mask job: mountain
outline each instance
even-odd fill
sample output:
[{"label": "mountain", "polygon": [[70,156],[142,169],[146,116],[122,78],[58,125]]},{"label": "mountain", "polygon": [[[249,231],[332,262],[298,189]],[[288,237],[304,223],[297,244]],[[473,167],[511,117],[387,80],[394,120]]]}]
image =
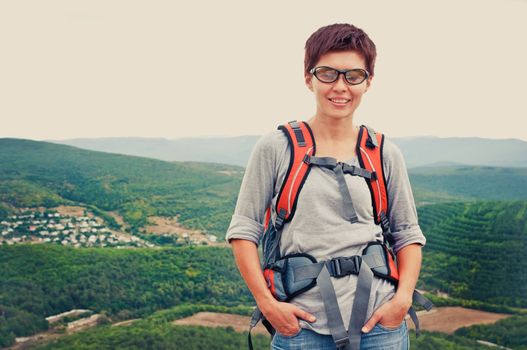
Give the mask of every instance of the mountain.
[{"label": "mountain", "polygon": [[49,140],[52,142],[73,146],[85,149],[129,155],[133,155],[169,161],[190,161],[219,163],[245,166],[251,151],[259,136],[238,136],[240,137],[222,138],[184,138],[172,140],[157,138],[104,138],[82,139],[58,140]]},{"label": "mountain", "polygon": [[123,216],[126,222],[136,229],[145,225],[148,216],[178,216],[178,220],[187,227],[201,230],[223,236],[232,213],[244,168],[235,166],[209,163],[177,162],[169,162],[133,156],[129,156],[92,151],[51,143],[17,139],[0,139],[0,204],[18,207],[37,206],[41,205],[48,207],[63,204],[79,203],[94,206],[101,210],[118,212]]},{"label": "mountain", "polygon": [[[195,138],[183,138],[174,140],[150,138],[105,138],[54,140],[49,141],[87,149],[115,153],[141,156],[171,161],[189,161],[212,162],[245,166],[251,151],[259,136],[241,136],[237,137]],[[527,142],[515,139],[505,139],[499,140],[479,138],[450,138],[428,137],[414,137],[410,138],[392,138],[393,142],[400,147],[410,168],[437,164],[448,164],[511,167],[527,167]]]},{"label": "mountain", "polygon": [[467,165],[478,165],[504,167],[527,167],[527,142],[516,139],[495,139],[451,137],[447,138],[431,137],[416,137],[414,138],[396,138],[393,140],[401,149],[405,157],[408,167],[418,167],[440,162],[452,162]]},{"label": "mountain", "polygon": [[[14,139],[0,139],[0,214],[9,212],[9,207],[19,207],[52,206],[77,203],[93,207],[105,212],[116,211],[134,231],[146,225],[148,216],[177,217],[184,226],[214,234],[222,239],[230,221],[244,169],[237,166],[209,163],[185,162],[169,162],[153,159],[85,150],[69,146],[37,141]],[[409,173],[417,205],[456,201],[527,199],[527,168],[465,167],[427,167],[411,169]]]}]

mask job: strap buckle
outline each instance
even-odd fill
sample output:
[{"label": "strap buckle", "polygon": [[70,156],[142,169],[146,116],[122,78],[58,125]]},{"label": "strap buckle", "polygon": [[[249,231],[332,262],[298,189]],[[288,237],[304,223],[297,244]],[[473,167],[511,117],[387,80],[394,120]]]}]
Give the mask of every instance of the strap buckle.
[{"label": "strap buckle", "polygon": [[362,259],[361,256],[355,255],[356,256],[344,257],[339,257],[331,259],[327,263],[329,272],[332,277],[339,278],[346,276],[350,274],[358,275]]},{"label": "strap buckle", "polygon": [[346,338],[342,338],[335,341],[336,349],[339,350],[345,350],[348,346],[350,344],[349,339],[348,337],[344,337]]}]

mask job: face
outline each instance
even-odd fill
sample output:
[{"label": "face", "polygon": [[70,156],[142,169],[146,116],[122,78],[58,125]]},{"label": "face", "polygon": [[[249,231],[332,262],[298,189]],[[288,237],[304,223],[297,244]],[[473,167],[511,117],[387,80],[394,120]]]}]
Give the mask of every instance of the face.
[{"label": "face", "polygon": [[[351,85],[345,81],[345,77],[341,74],[338,80],[332,83],[325,83],[321,82],[310,74],[305,76],[305,81],[308,88],[314,93],[317,105],[317,116],[324,118],[335,118],[340,119],[353,118],[353,114],[359,105],[363,94],[367,91],[371,83],[372,78],[371,76],[360,84],[356,85]],[[326,66],[341,70],[347,70],[357,68],[366,69],[365,62],[362,56],[354,51],[342,51],[338,52],[330,52],[322,56],[314,67]]]}]

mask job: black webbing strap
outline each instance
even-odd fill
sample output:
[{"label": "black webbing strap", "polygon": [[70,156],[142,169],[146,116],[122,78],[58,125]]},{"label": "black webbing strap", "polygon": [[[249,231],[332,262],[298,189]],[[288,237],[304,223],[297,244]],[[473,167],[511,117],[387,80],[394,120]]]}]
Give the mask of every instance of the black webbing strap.
[{"label": "black webbing strap", "polygon": [[358,217],[355,209],[353,203],[344,175],[343,166],[341,162],[337,162],[335,158],[331,157],[318,157],[306,155],[304,158],[304,162],[308,164],[328,168],[333,170],[336,176],[337,181],[339,190],[341,192],[344,204],[345,216],[351,223],[358,223]]},{"label": "black webbing strap", "polygon": [[350,348],[349,338],[345,328],[338,304],[337,298],[331,280],[330,273],[324,264],[317,278],[317,283],[322,297],[329,328],[333,339],[336,345],[338,350],[356,350]]},{"label": "black webbing strap", "polygon": [[413,322],[415,326],[416,337],[418,337],[420,334],[420,325],[418,317],[414,308],[411,306],[408,311],[408,313]]},{"label": "black webbing strap", "polygon": [[[293,271],[293,281],[297,282],[301,280],[312,278],[316,278],[323,301],[328,321],[328,327],[338,349],[353,350],[359,350],[362,334],[361,330],[366,321],[367,311],[374,276],[371,267],[366,262],[371,262],[376,266],[385,264],[380,254],[374,254],[361,257],[357,256],[337,258],[309,265],[296,267]],[[333,286],[330,277],[342,277],[349,274],[358,275],[357,285],[347,333],[344,327],[337,300]],[[345,333],[348,338],[343,338]],[[336,264],[341,267],[335,268]]]},{"label": "black webbing strap", "polygon": [[249,350],[254,350],[253,347],[252,339],[251,334],[252,329],[256,326],[261,319],[262,319],[263,315],[259,309],[260,308],[256,307],[252,315],[249,327],[248,336],[248,344]]},{"label": "black webbing strap", "polygon": [[[412,299],[413,303],[416,303],[422,306],[426,311],[430,311],[432,309],[433,305],[431,301],[416,290],[413,291]],[[411,308],[407,311],[412,320],[415,326],[416,336],[417,338],[420,334],[420,325],[418,317],[416,312],[414,308],[410,307]]]},{"label": "black webbing strap", "polygon": [[356,350],[360,350],[360,346],[362,333],[361,330],[366,322],[367,312],[374,275],[369,266],[363,261],[361,265],[358,277],[357,286],[349,323],[348,332],[350,341],[351,349]]},{"label": "black webbing strap", "polygon": [[342,167],[342,164],[338,164],[334,169],[335,174],[337,179],[339,190],[342,194],[344,205],[345,217],[352,223],[358,223],[358,218],[351,196],[350,192],[345,179]]},{"label": "black webbing strap", "polygon": [[339,278],[350,274],[359,275],[362,262],[365,262],[370,269],[386,266],[385,256],[381,254],[367,254],[369,255],[344,257],[340,257],[308,265],[298,266],[293,268],[293,281],[296,283],[308,279],[316,279],[324,266],[326,266],[331,277]]},{"label": "black webbing strap", "polygon": [[361,330],[366,321],[367,312],[374,274],[366,263],[362,263],[359,272],[356,291],[347,332],[344,326],[336,295],[330,278],[330,274],[325,264],[323,265],[317,278],[317,283],[322,297],[330,331],[338,350],[360,350],[360,346],[362,333]]},{"label": "black webbing strap", "polygon": [[293,268],[293,280],[295,283],[307,279],[316,279],[325,265],[331,277],[339,278],[351,274],[358,275],[360,268],[361,260],[361,256],[352,256],[350,257],[345,257],[337,258],[308,265],[298,266]]},{"label": "black webbing strap", "polygon": [[307,155],[303,158],[305,163],[327,168],[333,170],[337,165],[341,164],[344,173],[354,176],[359,176],[367,179],[371,179],[375,180],[377,178],[375,172],[371,172],[366,169],[361,168],[356,166],[341,162],[337,162],[335,158],[331,157],[319,157]]},{"label": "black webbing strap", "polygon": [[385,212],[381,211],[379,214],[380,220],[380,224],[383,232],[382,233],[385,240],[387,242],[392,246],[394,245],[395,241],[391,232],[390,223],[388,218]]},{"label": "black webbing strap", "polygon": [[336,159],[332,157],[319,157],[313,156],[306,154],[304,158],[304,162],[307,164],[316,165],[318,166],[327,168],[332,170],[336,167],[337,163]]},{"label": "black webbing strap", "polygon": [[414,303],[420,304],[424,308],[428,311],[432,310],[433,304],[429,299],[425,297],[420,293],[418,291],[414,290],[412,297]]},{"label": "black webbing strap", "polygon": [[274,224],[276,229],[279,230],[281,230],[283,226],[284,222],[285,219],[287,215],[287,211],[286,210],[282,208],[277,214]]},{"label": "black webbing strap", "polygon": [[285,209],[281,209],[276,218],[275,223],[275,236],[271,244],[268,252],[266,255],[266,263],[274,262],[280,258],[280,246],[281,238],[283,223],[286,213]]},{"label": "black webbing strap", "polygon": [[361,168],[356,166],[341,162],[337,162],[335,158],[331,157],[320,157],[305,155],[304,160],[306,164],[314,165],[327,168],[333,170],[340,164],[344,173],[349,175],[362,177],[366,179],[371,179],[375,180],[377,177],[375,172],[371,172],[366,169]]}]

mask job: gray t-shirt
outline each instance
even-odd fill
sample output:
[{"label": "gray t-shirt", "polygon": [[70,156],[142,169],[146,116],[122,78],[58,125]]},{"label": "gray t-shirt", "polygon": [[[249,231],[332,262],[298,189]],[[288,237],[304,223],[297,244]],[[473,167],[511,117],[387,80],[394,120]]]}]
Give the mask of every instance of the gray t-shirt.
[{"label": "gray t-shirt", "polygon": [[[342,197],[334,171],[330,169],[313,166],[299,195],[295,214],[291,222],[284,224],[281,243],[281,254],[308,253],[320,261],[342,256],[359,255],[369,242],[382,239],[382,228],[374,222],[371,195],[365,180],[357,176],[345,175],[346,180],[358,218],[357,224],[346,220]],[[290,157],[290,147],[284,132],[277,130],[263,136],[256,144],[249,160],[241,186],[234,214],[226,235],[226,239],[245,239],[258,244],[264,232],[265,211],[272,203],[272,218],[276,218],[275,207],[277,197],[289,165]],[[385,138],[383,150],[383,161],[389,201],[388,216],[395,241],[394,249],[395,253],[405,246],[414,243],[424,245],[426,240],[418,224],[416,209],[403,156],[397,146]],[[317,319],[313,324],[300,320],[301,327],[311,329],[322,334],[330,334],[322,300],[317,285],[310,290],[294,298],[291,303],[315,315]],[[349,275],[341,278],[332,278],[342,317],[346,326],[350,317],[358,276]],[[395,292],[393,285],[386,281],[375,278],[369,301],[367,316],[369,318],[377,308],[390,299]],[[345,162],[351,165],[359,166],[358,159],[355,157]]]}]

